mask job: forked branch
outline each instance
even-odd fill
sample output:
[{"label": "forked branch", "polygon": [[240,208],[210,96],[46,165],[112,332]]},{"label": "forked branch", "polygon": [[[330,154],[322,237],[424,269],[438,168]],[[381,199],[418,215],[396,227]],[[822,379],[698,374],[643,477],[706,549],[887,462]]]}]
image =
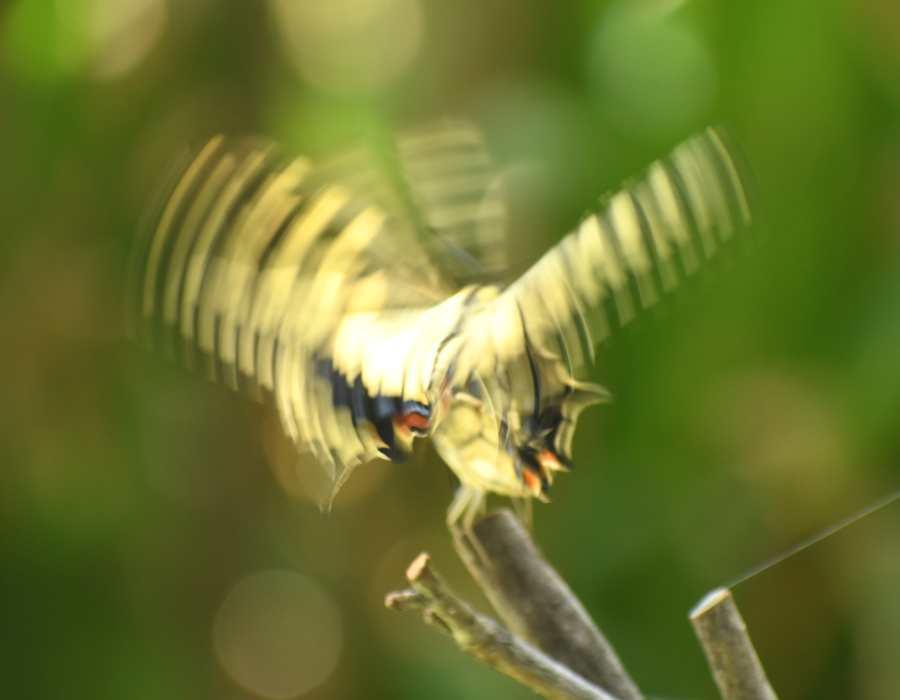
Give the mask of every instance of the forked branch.
[{"label": "forked branch", "polygon": [[519,639],[499,623],[478,613],[449,589],[432,565],[427,554],[422,553],[406,570],[411,589],[387,595],[386,606],[395,610],[420,609],[426,623],[451,636],[462,651],[530,688],[543,697],[552,700],[618,700]]},{"label": "forked branch", "polygon": [[621,700],[641,700],[642,695],[619,659],[615,651],[562,577],[545,559],[518,518],[510,510],[499,510],[478,521],[469,532],[454,531],[454,543],[458,553],[496,611],[511,631],[552,658]]},{"label": "forked branch", "polygon": [[[508,511],[495,512],[480,521],[469,530],[452,532],[458,553],[507,627],[475,611],[448,588],[423,553],[406,570],[412,588],[388,595],[386,605],[393,610],[420,609],[426,623],[451,636],[462,651],[528,687],[545,698],[556,700],[641,700],[641,694],[619,660],[616,653],[559,574],[545,560],[520,522]],[[747,634],[746,627],[728,590],[717,590],[706,597],[691,613],[691,619],[708,659],[723,700],[777,700]]]}]

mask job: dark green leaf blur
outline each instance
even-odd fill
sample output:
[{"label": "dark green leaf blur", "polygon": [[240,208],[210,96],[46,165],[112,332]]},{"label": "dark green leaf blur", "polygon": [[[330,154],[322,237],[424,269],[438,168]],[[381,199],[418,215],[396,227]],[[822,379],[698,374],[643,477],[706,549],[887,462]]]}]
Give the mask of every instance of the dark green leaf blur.
[{"label": "dark green leaf blur", "polygon": [[[565,3],[518,0],[11,0],[0,8],[0,698],[166,700],[531,698],[533,694],[473,662],[414,617],[386,611],[383,596],[402,586],[404,567],[425,549],[460,592],[482,602],[452,552],[442,521],[453,490],[447,472],[425,448],[410,465],[360,467],[325,520],[296,488],[294,453],[271,413],[132,346],[123,335],[122,289],[129,246],[152,187],[177,149],[219,132],[264,134],[298,151],[319,153],[371,132],[448,115],[477,119],[512,185],[512,251],[525,262],[560,239],[603,194],[709,122],[729,124],[753,164],[768,217],[768,234],[753,250],[716,263],[659,310],[600,349],[593,377],[616,394],[616,403],[586,412],[576,440],[577,469],[554,483],[551,505],[535,505],[535,537],[601,624],[645,694],[669,698],[715,698],[714,687],[687,620],[688,610],[704,596],[900,487],[900,5],[894,0],[575,0]],[[736,586],[734,594],[781,698],[895,700],[900,695],[900,507],[896,503]]]}]

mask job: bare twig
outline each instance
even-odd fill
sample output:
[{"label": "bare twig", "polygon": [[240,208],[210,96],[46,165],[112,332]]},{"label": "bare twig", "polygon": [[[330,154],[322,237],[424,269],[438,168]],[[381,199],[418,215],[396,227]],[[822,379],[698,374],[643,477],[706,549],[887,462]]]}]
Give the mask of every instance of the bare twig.
[{"label": "bare twig", "polygon": [[617,700],[604,691],[595,687],[576,674],[515,637],[497,622],[479,614],[451,591],[431,565],[428,555],[423,553],[407,568],[407,578],[412,586],[410,590],[389,594],[385,602],[388,607],[396,610],[421,609],[426,623],[452,636],[458,647],[478,660],[525,685],[548,700]]},{"label": "bare twig", "polygon": [[640,700],[643,696],[625,670],[614,650],[560,575],[544,558],[518,519],[507,509],[488,514],[468,532],[454,532],[454,542],[460,556],[500,616],[513,632],[561,664],[622,700]]},{"label": "bare twig", "polygon": [[706,655],[723,700],[777,700],[777,696],[771,687],[747,632],[746,626],[728,589],[718,589],[707,595],[691,612],[690,619]]}]

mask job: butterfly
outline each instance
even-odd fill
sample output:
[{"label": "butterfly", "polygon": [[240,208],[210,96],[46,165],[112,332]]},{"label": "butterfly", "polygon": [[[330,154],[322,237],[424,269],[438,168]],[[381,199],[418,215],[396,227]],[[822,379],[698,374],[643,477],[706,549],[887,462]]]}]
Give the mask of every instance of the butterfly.
[{"label": "butterfly", "polygon": [[487,493],[543,501],[556,474],[571,467],[573,435],[582,410],[609,398],[606,389],[579,379],[594,360],[594,347],[661,297],[752,226],[756,218],[747,169],[728,131],[715,126],[689,138],[582,218],[574,230],[507,286],[497,282],[506,267],[506,213],[502,184],[478,129],[468,121],[447,120],[397,132],[388,150],[389,166],[359,149],[314,163],[306,156],[289,157],[267,139],[216,137],[177,163],[146,218],[133,258],[129,298],[132,331],[140,342],[254,398],[275,406],[283,429],[300,451],[312,452],[316,467],[304,466],[304,479],[325,509],[355,467],[379,458],[399,462],[409,457],[416,439],[428,437],[460,482],[447,521],[468,524],[482,511]]}]

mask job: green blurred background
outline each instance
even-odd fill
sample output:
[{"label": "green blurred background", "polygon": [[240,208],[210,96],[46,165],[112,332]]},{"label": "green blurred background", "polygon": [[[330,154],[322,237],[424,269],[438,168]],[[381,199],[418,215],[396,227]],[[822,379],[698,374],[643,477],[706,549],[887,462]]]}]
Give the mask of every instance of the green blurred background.
[{"label": "green blurred background", "polygon": [[[448,114],[476,118],[511,178],[514,253],[524,259],[550,246],[607,190],[708,122],[729,123],[754,164],[769,219],[769,237],[749,254],[720,263],[657,313],[602,348],[593,378],[612,388],[618,402],[586,413],[576,441],[577,471],[556,481],[552,504],[535,507],[536,538],[600,622],[645,694],[670,698],[714,698],[715,691],[685,616],[701,596],[900,486],[900,4],[893,0],[624,1],[452,0],[15,0],[0,8],[0,696],[12,698],[248,699],[257,697],[360,698],[530,698],[531,693],[471,661],[415,618],[385,611],[382,596],[402,585],[404,567],[424,548],[461,592],[476,597],[441,525],[453,487],[431,453],[411,466],[358,469],[325,522],[296,490],[292,454],[270,413],[133,347],[122,336],[121,292],[125,259],[143,203],[175,149],[219,131],[264,133],[302,151],[322,151],[362,133]],[[740,585],[734,592],[781,698],[900,698],[900,510],[895,504]]]}]

